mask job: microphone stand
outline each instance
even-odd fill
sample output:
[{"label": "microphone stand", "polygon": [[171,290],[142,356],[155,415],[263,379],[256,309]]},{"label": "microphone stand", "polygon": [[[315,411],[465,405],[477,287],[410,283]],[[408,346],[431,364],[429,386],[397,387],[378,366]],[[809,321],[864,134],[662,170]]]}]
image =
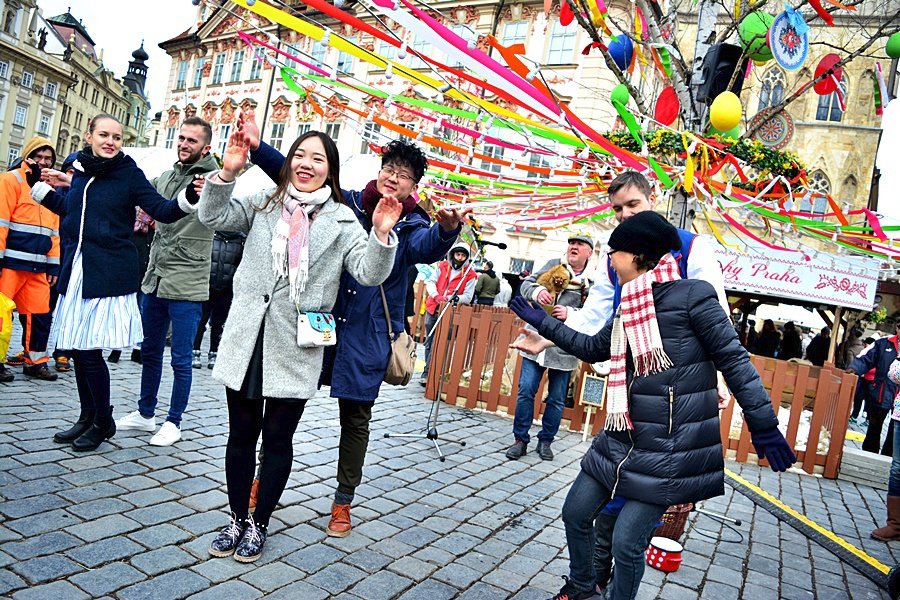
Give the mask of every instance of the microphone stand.
[{"label": "microphone stand", "polygon": [[[444,379],[447,373],[452,347],[455,316],[460,299],[459,295],[461,286],[464,293],[464,283],[466,274],[471,270],[475,260],[471,259],[461,274],[460,280],[431,330],[426,337],[434,335],[448,308],[450,308],[449,321],[441,369],[438,376],[438,384],[436,394],[429,412],[426,424],[425,433],[411,433],[405,434],[385,433],[383,438],[396,438],[425,439],[430,440],[437,452],[440,461],[445,463],[445,457],[439,444],[439,439],[449,443],[455,443],[465,447],[466,441],[442,438],[438,431],[438,423]],[[476,235],[476,248],[475,259],[483,254],[483,246],[479,243]]]}]

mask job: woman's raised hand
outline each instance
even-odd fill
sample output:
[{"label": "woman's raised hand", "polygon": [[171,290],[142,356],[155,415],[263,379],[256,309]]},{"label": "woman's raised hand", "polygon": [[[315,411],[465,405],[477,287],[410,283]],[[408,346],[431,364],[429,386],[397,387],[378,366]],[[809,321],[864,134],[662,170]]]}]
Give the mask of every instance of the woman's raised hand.
[{"label": "woman's raised hand", "polygon": [[387,242],[389,233],[393,227],[399,220],[402,213],[402,205],[392,194],[382,196],[372,215],[372,223],[378,237],[383,242]]},{"label": "woman's raised hand", "polygon": [[246,135],[241,130],[236,130],[230,135],[228,143],[224,153],[222,173],[227,180],[233,181],[237,175],[246,165],[248,161],[249,149],[249,141]]},{"label": "woman's raised hand", "polygon": [[552,342],[544,338],[535,331],[529,330],[521,327],[519,331],[519,336],[514,342],[509,345],[510,348],[520,350],[532,355],[536,355],[548,348],[553,346]]}]

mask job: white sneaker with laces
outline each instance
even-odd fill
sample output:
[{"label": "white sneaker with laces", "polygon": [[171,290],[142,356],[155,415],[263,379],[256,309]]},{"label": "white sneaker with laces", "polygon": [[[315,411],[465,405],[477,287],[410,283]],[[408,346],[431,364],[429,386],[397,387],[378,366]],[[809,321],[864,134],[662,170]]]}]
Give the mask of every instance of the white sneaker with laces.
[{"label": "white sneaker with laces", "polygon": [[152,432],[156,430],[157,423],[155,417],[145,418],[141,415],[139,411],[133,411],[124,417],[115,421],[117,430],[138,430]]},{"label": "white sneaker with laces", "polygon": [[159,446],[170,446],[181,439],[181,432],[179,427],[170,421],[166,421],[159,430],[150,440],[150,445]]}]

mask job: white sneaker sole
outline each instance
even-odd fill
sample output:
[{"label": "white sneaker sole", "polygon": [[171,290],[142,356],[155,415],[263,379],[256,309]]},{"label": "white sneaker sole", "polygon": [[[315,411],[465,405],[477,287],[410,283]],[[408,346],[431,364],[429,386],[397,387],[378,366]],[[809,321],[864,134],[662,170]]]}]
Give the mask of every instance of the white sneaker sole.
[{"label": "white sneaker sole", "polygon": [[124,431],[135,430],[140,431],[144,431],[152,433],[156,431],[157,427],[155,421],[152,425],[148,424],[140,424],[128,422],[120,421],[116,421],[116,426],[117,430]]},{"label": "white sneaker sole", "polygon": [[149,442],[150,445],[162,447],[170,446],[177,442],[181,440],[180,435],[177,439],[165,440],[157,439],[155,435]]}]

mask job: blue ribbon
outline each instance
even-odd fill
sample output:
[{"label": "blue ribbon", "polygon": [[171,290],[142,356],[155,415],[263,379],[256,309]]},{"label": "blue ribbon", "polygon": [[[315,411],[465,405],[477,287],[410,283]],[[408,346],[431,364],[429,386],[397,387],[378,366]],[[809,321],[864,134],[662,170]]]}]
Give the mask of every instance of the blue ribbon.
[{"label": "blue ribbon", "polygon": [[801,13],[788,4],[785,4],[785,12],[787,15],[788,21],[798,34],[805,37],[809,31],[809,27]]}]

